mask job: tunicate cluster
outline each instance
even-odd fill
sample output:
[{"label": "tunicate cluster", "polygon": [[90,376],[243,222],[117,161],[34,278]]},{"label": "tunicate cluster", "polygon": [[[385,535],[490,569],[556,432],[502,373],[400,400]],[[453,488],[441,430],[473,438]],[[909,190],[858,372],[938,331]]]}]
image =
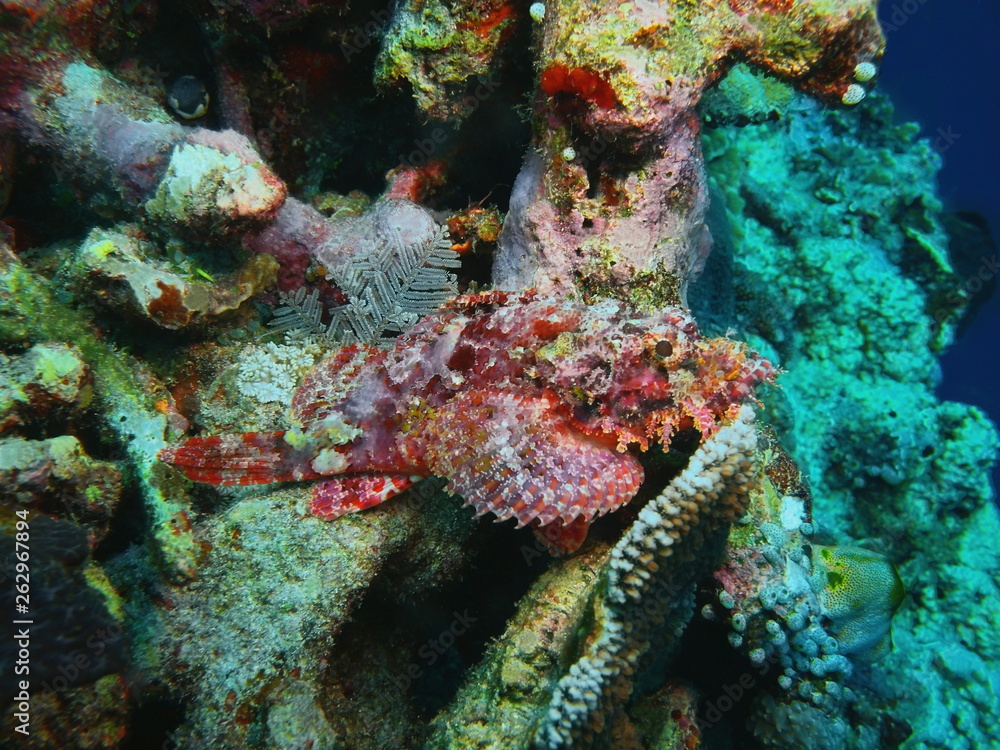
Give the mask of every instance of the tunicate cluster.
[{"label": "tunicate cluster", "polygon": [[867,93],[866,89],[860,84],[855,83],[848,86],[842,97],[841,101],[846,105],[854,105],[859,103],[866,97]]},{"label": "tunicate cluster", "polygon": [[743,651],[754,665],[775,665],[780,672],[779,686],[785,691],[807,690],[806,700],[814,704],[815,680],[837,684],[851,674],[852,667],[843,644],[828,628],[826,578],[818,574],[813,555],[825,555],[824,559],[841,559],[844,554],[834,557],[822,547],[805,544],[805,537],[815,530],[801,514],[782,513],[790,507],[800,507],[803,501],[778,493],[769,483],[765,483],[763,497],[770,498],[771,505],[753,506],[749,525],[756,528],[748,538],[750,544],[733,552],[733,561],[719,576],[728,583],[718,594],[719,605],[727,611],[731,630],[727,637],[733,648]]}]

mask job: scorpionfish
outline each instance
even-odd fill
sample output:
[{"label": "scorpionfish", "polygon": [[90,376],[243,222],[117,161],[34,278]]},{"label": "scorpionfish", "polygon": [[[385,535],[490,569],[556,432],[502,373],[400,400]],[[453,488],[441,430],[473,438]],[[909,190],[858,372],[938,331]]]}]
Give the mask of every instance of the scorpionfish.
[{"label": "scorpionfish", "polygon": [[219,485],[246,485],[321,479],[312,492],[311,512],[328,520],[384,502],[427,475],[448,478],[448,490],[463,497],[478,512],[531,525],[554,553],[572,551],[582,543],[591,520],[630,501],[643,481],[643,468],[629,449],[647,449],[651,440],[667,444],[675,431],[695,426],[706,437],[734,415],[755,386],[776,374],[769,362],[734,340],[702,338],[689,312],[671,307],[645,318],[620,301],[604,300],[592,305],[522,293],[496,291],[460,296],[397,338],[391,350],[353,345],[332,352],[307,375],[291,401],[289,430],[191,438],[161,451],[160,458],[178,468],[191,480]]}]

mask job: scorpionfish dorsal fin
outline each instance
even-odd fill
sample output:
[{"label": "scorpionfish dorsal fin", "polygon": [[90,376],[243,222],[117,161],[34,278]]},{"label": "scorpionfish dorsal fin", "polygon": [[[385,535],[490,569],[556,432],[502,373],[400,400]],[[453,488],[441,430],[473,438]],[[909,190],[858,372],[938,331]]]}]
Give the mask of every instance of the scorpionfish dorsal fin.
[{"label": "scorpionfish dorsal fin", "polygon": [[448,491],[461,495],[481,515],[491,510],[500,520],[516,518],[519,527],[534,521],[541,526],[559,520],[567,524],[581,518],[589,522],[593,517],[613,510],[632,499],[644,477],[638,461],[629,453],[619,453],[572,428],[569,422],[556,412],[558,404],[553,398],[508,391],[473,391],[459,395],[437,411],[426,427],[428,441],[427,464],[432,473],[449,479]]}]

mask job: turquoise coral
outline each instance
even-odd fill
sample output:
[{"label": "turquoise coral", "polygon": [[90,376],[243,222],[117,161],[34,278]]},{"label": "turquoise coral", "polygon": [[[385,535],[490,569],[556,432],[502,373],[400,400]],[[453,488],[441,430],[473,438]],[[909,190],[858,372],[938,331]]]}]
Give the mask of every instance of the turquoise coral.
[{"label": "turquoise coral", "polygon": [[[995,427],[976,408],[938,401],[932,392],[940,373],[934,354],[950,341],[959,309],[949,308],[943,326],[933,325],[941,299],[959,284],[947,261],[946,242],[932,180],[941,160],[911,126],[891,124],[892,111],[883,97],[874,96],[849,113],[822,110],[800,99],[785,118],[774,123],[706,133],[709,171],[723,191],[734,235],[734,285],[741,299],[767,298],[768,309],[740,302],[739,313],[753,341],[788,369],[767,413],[812,484],[819,531],[842,545],[863,542],[894,561],[910,596],[893,618],[893,649],[872,668],[880,676],[875,684],[855,687],[854,709],[868,721],[843,737],[847,747],[865,747],[885,710],[907,727],[909,748],[987,744],[996,706],[982,700],[1000,656],[990,612],[1000,611],[1000,591],[984,581],[999,570],[996,549],[970,540],[996,538],[999,526],[987,475],[999,445]],[[933,656],[939,650],[971,653],[961,642],[975,643],[976,654],[962,663],[978,665],[959,678]],[[941,580],[952,593],[942,596]],[[833,158],[837,170],[824,167]]]}]

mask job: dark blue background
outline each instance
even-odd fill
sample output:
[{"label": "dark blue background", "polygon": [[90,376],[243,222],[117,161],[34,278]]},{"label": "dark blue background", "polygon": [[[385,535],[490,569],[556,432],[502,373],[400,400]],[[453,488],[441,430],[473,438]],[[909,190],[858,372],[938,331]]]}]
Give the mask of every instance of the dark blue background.
[{"label": "dark blue background", "polygon": [[[987,217],[995,238],[1000,230],[1000,144],[1000,87],[997,82],[995,53],[1000,26],[1000,4],[995,0],[883,0],[878,11],[887,35],[887,50],[880,73],[879,86],[890,95],[896,107],[897,119],[919,122],[928,138],[939,138],[944,165],[939,177],[941,195],[948,210],[970,209]],[[970,328],[942,357],[943,381],[938,391],[940,398],[974,404],[985,409],[995,423],[1000,421],[1000,293],[996,295],[979,311]],[[1000,468],[994,467],[994,486],[1000,486]]]}]

